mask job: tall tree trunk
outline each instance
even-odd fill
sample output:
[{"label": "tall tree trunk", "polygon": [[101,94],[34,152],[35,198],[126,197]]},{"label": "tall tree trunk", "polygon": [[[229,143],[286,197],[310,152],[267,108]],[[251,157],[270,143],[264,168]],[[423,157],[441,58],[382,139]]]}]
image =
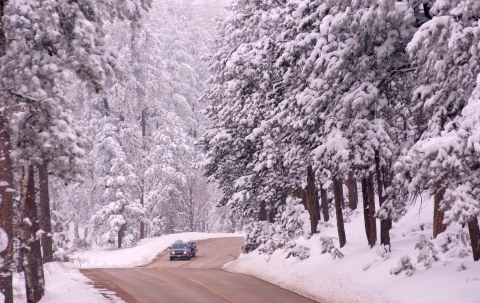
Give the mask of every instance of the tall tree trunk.
[{"label": "tall tree trunk", "polygon": [[120,248],[122,247],[124,235],[126,230],[127,224],[123,224],[120,229],[118,233],[117,242],[117,247]]},{"label": "tall tree trunk", "polygon": [[[384,193],[383,195],[384,189],[384,181],[380,164],[380,156],[378,151],[375,151],[375,163],[377,190],[379,201],[380,208],[385,200]],[[380,228],[381,244],[386,246],[390,246],[390,237],[389,232],[392,224],[390,219],[385,219],[380,221]]]},{"label": "tall tree trunk", "polygon": [[193,232],[195,228],[195,221],[194,202],[194,181],[192,180],[188,186],[188,202],[189,222],[189,227],[191,232]]},{"label": "tall tree trunk", "polygon": [[480,260],[480,230],[478,220],[479,219],[475,218],[474,219],[469,222],[468,221],[468,226],[471,243],[474,261],[476,261]]},{"label": "tall tree trunk", "polygon": [[88,239],[89,229],[87,225],[84,229],[83,234],[83,240],[88,241]]},{"label": "tall tree trunk", "polygon": [[438,234],[442,233],[446,229],[446,225],[444,224],[443,223],[444,217],[444,213],[440,208],[440,204],[443,199],[443,197],[445,193],[445,189],[443,188],[439,190],[434,194],[434,204],[433,225],[433,238],[436,238]]},{"label": "tall tree trunk", "polygon": [[[5,237],[7,241],[3,248],[0,248],[0,291],[4,297],[4,303],[13,303],[13,294],[12,273],[10,267],[13,260],[13,240],[14,236],[13,229],[13,170],[12,161],[10,153],[11,152],[10,131],[9,121],[4,112],[0,113],[0,200],[0,229],[1,237]],[[4,7],[8,1],[0,0],[0,57],[5,55],[6,51],[6,43],[5,34],[3,26]]]},{"label": "tall tree trunk", "polygon": [[318,221],[321,221],[321,208],[320,197],[319,193],[318,188],[315,188],[315,193],[314,197],[315,201],[315,207],[317,211],[317,215]]},{"label": "tall tree trunk", "polygon": [[258,220],[261,221],[267,221],[267,217],[266,202],[262,200],[260,203],[260,207],[258,215]]},{"label": "tall tree trunk", "polygon": [[51,219],[49,193],[48,168],[48,164],[46,159],[42,164],[38,166],[39,183],[40,191],[39,198],[40,196],[40,202],[39,206],[40,210],[40,219],[39,217],[40,229],[44,231],[41,236],[41,240],[43,263],[52,262],[53,260],[53,249]]},{"label": "tall tree trunk", "polygon": [[[13,297],[12,274],[10,268],[13,258],[13,240],[14,236],[13,229],[13,171],[12,162],[10,154],[11,149],[10,136],[10,129],[6,118],[2,113],[0,116],[0,229],[1,237],[6,237],[7,241],[6,245],[0,249],[0,291],[3,295],[5,299],[4,303],[13,303]],[[3,15],[3,1],[0,0],[1,15]],[[4,32],[0,30],[2,37]],[[0,39],[4,44],[4,39]],[[3,51],[2,45],[0,47]]]},{"label": "tall tree trunk", "polygon": [[22,216],[21,233],[22,244],[24,245],[24,255],[23,266],[25,279],[27,302],[32,303],[38,302],[44,294],[44,286],[45,286],[40,242],[36,235],[39,228],[37,214],[37,207],[35,201],[35,188],[33,166],[26,164],[23,167],[23,171],[20,207]]},{"label": "tall tree trunk", "polygon": [[[143,149],[143,152],[145,152],[146,148],[145,149],[146,131],[146,122],[147,108],[142,109],[141,121]],[[142,171],[142,176],[140,182],[140,202],[143,208],[144,204],[144,192],[145,188],[144,171]],[[143,218],[140,222],[140,239],[144,239],[145,237],[145,224]],[[143,167],[143,162],[142,165]]]},{"label": "tall tree trunk", "polygon": [[[140,239],[144,239],[146,237],[145,232],[145,223],[143,217],[140,222]],[[142,206],[143,208],[144,204],[144,180],[142,177],[141,182],[141,186],[140,191],[141,189],[140,203]]]},{"label": "tall tree trunk", "polygon": [[74,240],[76,240],[80,239],[79,227],[78,220],[79,222],[77,215],[75,215],[73,222],[73,230]]},{"label": "tall tree trunk", "polygon": [[321,206],[324,222],[328,222],[329,220],[329,212],[328,199],[327,192],[321,185],[320,188]]},{"label": "tall tree trunk", "polygon": [[374,184],[373,177],[371,173],[369,173],[369,175],[367,179],[367,190],[368,202],[369,230],[370,228],[369,237],[369,244],[371,248],[375,245],[377,238],[377,234],[375,214],[376,209],[375,205]]},{"label": "tall tree trunk", "polygon": [[362,189],[363,210],[364,221],[365,229],[367,240],[370,246],[370,221],[369,208],[368,187],[368,183],[367,178],[363,177],[361,181]]},{"label": "tall tree trunk", "polygon": [[336,178],[333,178],[333,186],[335,205],[337,223],[337,227],[339,239],[339,243],[340,247],[343,247],[346,243],[346,239],[342,209],[343,201],[344,200],[343,193],[343,185],[341,181]]},{"label": "tall tree trunk", "polygon": [[348,207],[353,210],[357,209],[358,201],[358,197],[357,182],[353,174],[349,174],[349,176],[347,180],[346,179],[346,184],[348,191]]},{"label": "tall tree trunk", "polygon": [[319,219],[318,218],[318,211],[316,205],[317,205],[316,200],[316,193],[315,178],[312,166],[310,164],[307,168],[307,179],[306,196],[305,194],[306,199],[307,209],[310,215],[311,231],[312,234],[317,233],[317,227]]},{"label": "tall tree trunk", "polygon": [[[276,210],[274,202],[272,201],[269,206],[270,206],[268,210],[268,219],[269,223],[274,223],[276,214]],[[283,196],[282,198],[281,197],[282,201],[284,200]]]}]

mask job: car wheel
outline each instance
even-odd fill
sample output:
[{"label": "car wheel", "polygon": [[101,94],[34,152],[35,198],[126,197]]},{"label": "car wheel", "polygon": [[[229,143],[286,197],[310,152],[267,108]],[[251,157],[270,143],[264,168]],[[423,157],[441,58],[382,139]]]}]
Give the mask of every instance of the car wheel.
[{"label": "car wheel", "polygon": [[171,257],[170,256],[170,261],[173,261],[175,259]]}]

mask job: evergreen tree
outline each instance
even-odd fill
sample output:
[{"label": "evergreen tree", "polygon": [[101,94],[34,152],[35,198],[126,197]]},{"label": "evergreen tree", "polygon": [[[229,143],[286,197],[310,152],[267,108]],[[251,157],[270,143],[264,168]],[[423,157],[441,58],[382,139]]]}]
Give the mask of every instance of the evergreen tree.
[{"label": "evergreen tree", "polygon": [[[413,95],[415,124],[418,140],[398,162],[396,181],[399,187],[410,194],[417,194],[426,191],[435,197],[434,237],[445,229],[444,224],[454,221],[469,224],[475,260],[480,258],[478,247],[478,205],[471,197],[475,197],[476,167],[473,147],[475,143],[469,139],[475,128],[473,115],[477,97],[474,91],[477,86],[477,77],[480,71],[478,52],[479,28],[476,20],[479,16],[480,7],[478,2],[466,0],[455,2],[436,1],[431,10],[433,19],[423,24],[415,34],[407,49],[416,67],[417,87]],[[392,217],[397,218],[405,213],[406,205],[404,199],[392,200],[388,207]],[[448,211],[445,219],[443,211]]]},{"label": "evergreen tree", "polygon": [[103,202],[101,207],[92,218],[91,221],[94,227],[94,233],[100,237],[101,242],[106,243],[115,243],[120,248],[125,239],[126,245],[133,245],[139,238],[139,232],[138,225],[142,218],[145,212],[144,208],[135,197],[135,191],[138,191],[139,181],[132,165],[128,163],[125,151],[119,141],[119,135],[124,124],[117,120],[112,118],[105,118],[100,122],[103,122],[95,140],[95,146],[94,153],[98,155],[95,159],[98,168],[94,176],[97,181],[97,186],[104,188],[103,195]]}]

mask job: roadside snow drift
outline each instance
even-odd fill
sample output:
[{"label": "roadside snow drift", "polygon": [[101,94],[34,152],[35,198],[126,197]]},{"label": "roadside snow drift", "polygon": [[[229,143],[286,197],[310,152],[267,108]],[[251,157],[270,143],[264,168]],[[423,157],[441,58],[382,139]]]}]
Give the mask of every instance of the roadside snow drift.
[{"label": "roadside snow drift", "polygon": [[[302,261],[293,257],[287,259],[285,251],[276,251],[270,256],[256,252],[246,255],[242,254],[239,259],[226,265],[225,270],[251,275],[325,303],[365,303],[388,302],[411,303],[445,303],[461,301],[463,303],[480,303],[480,263],[472,260],[471,253],[464,254],[464,250],[469,247],[447,240],[447,235],[454,239],[466,233],[458,226],[449,228],[443,236],[431,241],[433,211],[430,205],[418,203],[400,222],[394,224],[391,233],[392,253],[387,252],[379,245],[372,248],[368,247],[364,230],[363,215],[359,209],[345,219],[350,222],[345,225],[347,236],[347,245],[340,250],[345,256],[341,259],[335,259],[329,254],[322,254],[320,237],[336,237],[336,227],[329,223],[320,225],[320,233],[307,240],[303,238],[297,240],[298,244],[310,248],[310,257]],[[435,244],[439,260],[430,264],[417,261],[424,251],[414,248],[423,237]],[[389,273],[392,269],[398,267],[399,259],[408,255],[415,270],[402,272],[397,275]],[[446,253],[440,250],[450,245]],[[338,240],[334,238],[334,243],[338,247]],[[330,222],[336,222],[334,217]]]}]

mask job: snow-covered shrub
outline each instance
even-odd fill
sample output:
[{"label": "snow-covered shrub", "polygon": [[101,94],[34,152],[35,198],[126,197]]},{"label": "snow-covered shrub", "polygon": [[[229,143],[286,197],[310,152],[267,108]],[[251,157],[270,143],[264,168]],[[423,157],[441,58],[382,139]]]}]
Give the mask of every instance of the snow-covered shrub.
[{"label": "snow-covered shrub", "polygon": [[464,263],[460,263],[460,264],[457,269],[457,271],[463,271],[467,269],[467,268]]},{"label": "snow-covered shrub", "polygon": [[343,211],[344,223],[350,223],[351,221],[352,216],[355,214],[355,210],[353,210],[349,208],[345,208]]},{"label": "snow-covered shrub", "polygon": [[296,257],[302,260],[306,259],[310,257],[310,250],[309,248],[302,245],[296,244],[295,242],[291,241],[289,242],[288,242],[286,246],[287,254],[286,258],[292,257]]},{"label": "snow-covered shrub", "polygon": [[53,261],[58,262],[66,262],[70,261],[70,259],[67,251],[66,251],[62,248],[57,248],[53,253]]},{"label": "snow-covered shrub", "polygon": [[377,250],[376,251],[377,255],[378,255],[384,260],[390,259],[391,253],[389,246],[381,245],[379,246],[377,246]]},{"label": "snow-covered shrub", "polygon": [[332,237],[322,237],[320,238],[322,250],[321,251],[322,254],[328,253],[333,256],[334,259],[339,258],[339,259],[344,257],[343,253],[337,248],[335,247],[333,239],[335,239]]},{"label": "snow-covered shrub", "polygon": [[276,218],[275,222],[272,226],[273,229],[271,234],[267,234],[268,238],[260,245],[259,251],[262,253],[271,254],[275,251],[281,249],[287,250],[287,256],[296,256],[308,258],[309,254],[306,254],[304,249],[298,247],[294,240],[300,237],[310,237],[310,224],[308,212],[307,212],[299,199],[294,199],[288,198],[286,204]]},{"label": "snow-covered shrub", "polygon": [[257,222],[250,222],[244,226],[244,230],[246,235],[245,244],[243,247],[243,252],[247,253],[251,252],[260,247],[260,245],[265,244],[271,239],[274,232],[273,224],[265,221],[259,221]]},{"label": "snow-covered shrub", "polygon": [[283,248],[283,243],[279,242],[272,239],[269,239],[264,243],[260,245],[258,250],[259,250],[260,253],[265,254],[271,255],[272,254],[277,250]]},{"label": "snow-covered shrub", "polygon": [[336,226],[332,223],[331,222],[319,221],[318,225],[317,230],[326,229],[336,228],[334,227]]},{"label": "snow-covered shrub", "polygon": [[456,233],[448,232],[444,232],[438,235],[435,241],[441,252],[443,253],[448,257],[461,258],[465,258],[470,256],[471,252],[471,248],[469,236],[462,228]]},{"label": "snow-covered shrub", "polygon": [[309,238],[310,224],[309,215],[302,204],[300,199],[293,199],[289,198],[286,202],[284,209],[280,214],[275,223],[275,233],[280,235],[289,240],[292,239],[296,239],[302,236]]},{"label": "snow-covered shrub", "polygon": [[68,228],[66,223],[68,220],[66,215],[60,212],[53,210],[51,214],[52,232],[53,251],[54,251],[53,257],[55,262],[56,261],[64,262],[68,261],[67,253],[69,249],[70,244],[70,240],[68,239],[67,232]]},{"label": "snow-covered shrub", "polygon": [[90,249],[92,245],[91,242],[83,239],[75,239],[72,244],[72,247],[70,248],[70,252],[83,251]]},{"label": "snow-covered shrub", "polygon": [[400,274],[401,272],[405,272],[406,275],[409,276],[413,275],[415,268],[411,261],[410,257],[406,255],[400,258],[398,265],[390,270],[390,273],[396,275]]},{"label": "snow-covered shrub", "polygon": [[419,240],[415,247],[415,248],[419,250],[419,254],[417,258],[417,263],[423,263],[423,264],[427,270],[428,269],[432,266],[433,262],[435,262],[439,260],[438,253],[434,245],[431,241],[427,240],[425,236],[421,235]]}]

